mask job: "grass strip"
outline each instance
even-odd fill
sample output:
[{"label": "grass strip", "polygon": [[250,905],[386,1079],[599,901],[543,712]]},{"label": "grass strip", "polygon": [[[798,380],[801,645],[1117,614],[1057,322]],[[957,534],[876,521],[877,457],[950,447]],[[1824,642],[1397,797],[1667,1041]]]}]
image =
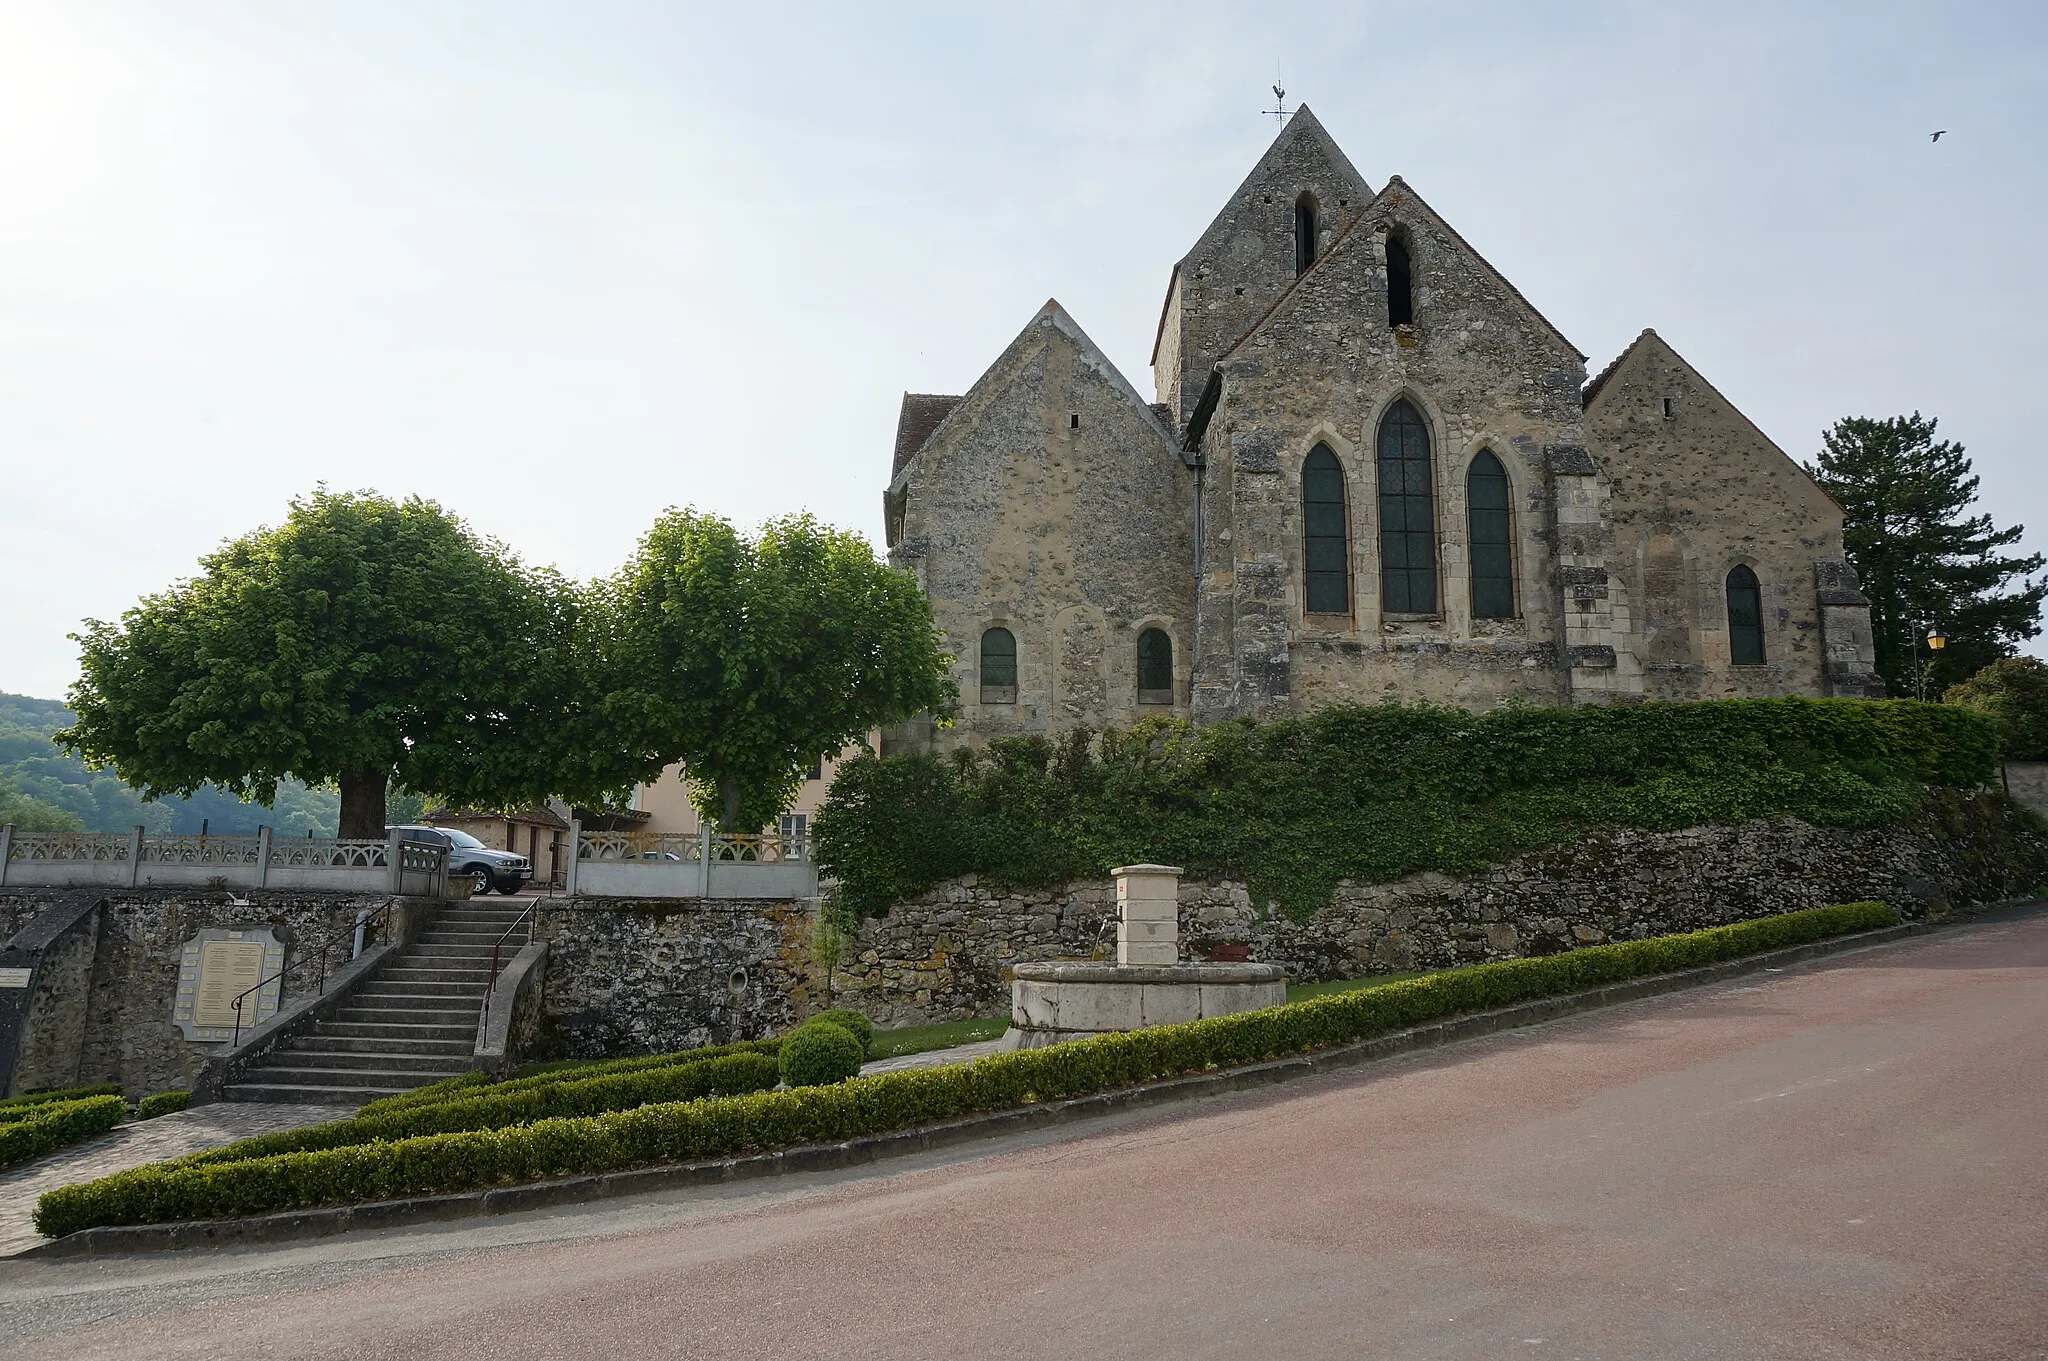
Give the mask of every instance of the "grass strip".
[{"label": "grass strip", "polygon": [[43,1194],[34,1213],[38,1231],[54,1237],[97,1225],[173,1222],[443,1193],[841,1140],[1340,1045],[1437,1019],[1708,964],[1898,922],[1897,913],[1880,902],[1814,909],[1685,934],[1488,964],[1251,1012],[990,1056],[970,1063],[894,1072],[818,1087],[653,1104],[615,1113],[300,1152],[213,1165],[155,1164]]},{"label": "grass strip", "polygon": [[922,1026],[875,1030],[867,1050],[869,1059],[885,1059],[996,1039],[1008,1029],[1009,1016],[1004,1014],[998,1016],[966,1019]]}]

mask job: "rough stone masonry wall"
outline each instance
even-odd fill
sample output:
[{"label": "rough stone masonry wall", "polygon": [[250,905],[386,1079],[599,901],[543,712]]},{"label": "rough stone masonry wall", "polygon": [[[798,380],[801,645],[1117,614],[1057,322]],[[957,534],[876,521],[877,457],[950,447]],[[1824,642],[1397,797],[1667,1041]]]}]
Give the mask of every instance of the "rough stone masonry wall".
[{"label": "rough stone masonry wall", "polygon": [[[383,895],[255,892],[239,903],[228,894],[109,889],[98,910],[98,921],[83,928],[93,933],[89,970],[66,971],[58,1001],[67,1008],[84,1007],[81,1041],[44,1054],[26,1048],[15,1076],[18,1090],[83,1082],[119,1082],[129,1097],[187,1087],[215,1044],[187,1041],[171,1020],[183,947],[200,928],[272,928],[294,964],[310,947],[348,932],[360,908],[383,902]],[[9,937],[67,894],[56,890],[7,895],[0,899],[0,928]],[[284,1004],[317,988],[317,970],[286,979]],[[346,948],[329,963],[345,962]]]},{"label": "rough stone masonry wall", "polygon": [[662,1052],[777,1034],[826,1004],[814,1000],[811,940],[815,921],[806,907],[786,901],[579,899],[546,900],[538,910],[538,936],[549,945],[537,1053],[552,1057],[598,1057]]},{"label": "rough stone masonry wall", "polygon": [[[1185,953],[1211,943],[1250,941],[1256,960],[1283,963],[1297,982],[1475,963],[1689,930],[1839,902],[1882,899],[1912,917],[1928,917],[2030,891],[2048,879],[2048,840],[2027,832],[2015,837],[1980,810],[1942,832],[1932,821],[1909,830],[1843,831],[1785,821],[1662,832],[1619,830],[1523,856],[1483,874],[1461,879],[1428,873],[1377,885],[1341,884],[1330,905],[1303,923],[1257,907],[1241,881],[1182,881],[1179,924]],[[1113,888],[1107,881],[1078,883],[1054,890],[999,890],[967,876],[865,923],[832,978],[833,1005],[854,1005],[882,1024],[906,1024],[999,1013],[1008,1007],[1004,969],[1022,960],[1110,954],[1114,949]]]}]

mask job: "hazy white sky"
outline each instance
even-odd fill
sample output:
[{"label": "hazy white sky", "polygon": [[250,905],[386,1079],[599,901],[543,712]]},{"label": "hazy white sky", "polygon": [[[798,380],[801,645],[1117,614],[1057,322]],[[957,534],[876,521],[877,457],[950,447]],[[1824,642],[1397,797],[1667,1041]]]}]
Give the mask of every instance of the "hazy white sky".
[{"label": "hazy white sky", "polygon": [[1269,86],[1277,65],[1376,187],[1399,172],[1600,366],[1651,324],[1796,457],[1839,415],[1928,411],[1971,450],[1994,514],[2048,546],[2048,486],[2037,451],[2047,335],[2048,8],[2036,3],[1585,3],[888,6],[577,3],[0,3],[0,689],[57,697],[76,674],[70,631],[190,572],[202,551],[281,514],[288,497],[317,483],[432,496],[536,559],[581,576],[610,570],[661,507],[690,502],[749,522],[799,507],[878,537],[895,411],[902,390],[962,392],[1049,295],[1064,303],[1140,389],[1166,274],[1274,135]]}]

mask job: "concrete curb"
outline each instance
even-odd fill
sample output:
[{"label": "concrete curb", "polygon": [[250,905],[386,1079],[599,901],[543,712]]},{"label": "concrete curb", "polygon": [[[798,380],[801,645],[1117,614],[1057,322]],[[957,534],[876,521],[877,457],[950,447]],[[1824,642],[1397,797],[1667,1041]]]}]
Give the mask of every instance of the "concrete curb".
[{"label": "concrete curb", "polygon": [[630,1195],[848,1167],[1078,1120],[1255,1088],[1504,1031],[1933,932],[1934,924],[1909,923],[1468,1015],[1459,1016],[1326,1050],[1229,1069],[1202,1073],[831,1144],[804,1146],[744,1157],[586,1175],[539,1183],[339,1207],[280,1212],[243,1218],[91,1228],[25,1249],[16,1258],[91,1256],[277,1242],[329,1236],[357,1230],[508,1214]]}]

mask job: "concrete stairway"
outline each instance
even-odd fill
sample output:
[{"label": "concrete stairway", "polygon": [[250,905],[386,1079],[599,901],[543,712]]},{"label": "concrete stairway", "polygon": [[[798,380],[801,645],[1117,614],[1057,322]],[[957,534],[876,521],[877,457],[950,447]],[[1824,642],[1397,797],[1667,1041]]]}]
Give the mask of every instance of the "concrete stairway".
[{"label": "concrete stairway", "polygon": [[[221,1092],[225,1100],[358,1105],[462,1073],[470,1068],[495,945],[528,905],[511,899],[450,903],[424,928],[418,941],[399,952],[356,989],[332,1017],[310,1023],[249,1066]],[[527,942],[531,922],[505,943],[500,968]]]}]

